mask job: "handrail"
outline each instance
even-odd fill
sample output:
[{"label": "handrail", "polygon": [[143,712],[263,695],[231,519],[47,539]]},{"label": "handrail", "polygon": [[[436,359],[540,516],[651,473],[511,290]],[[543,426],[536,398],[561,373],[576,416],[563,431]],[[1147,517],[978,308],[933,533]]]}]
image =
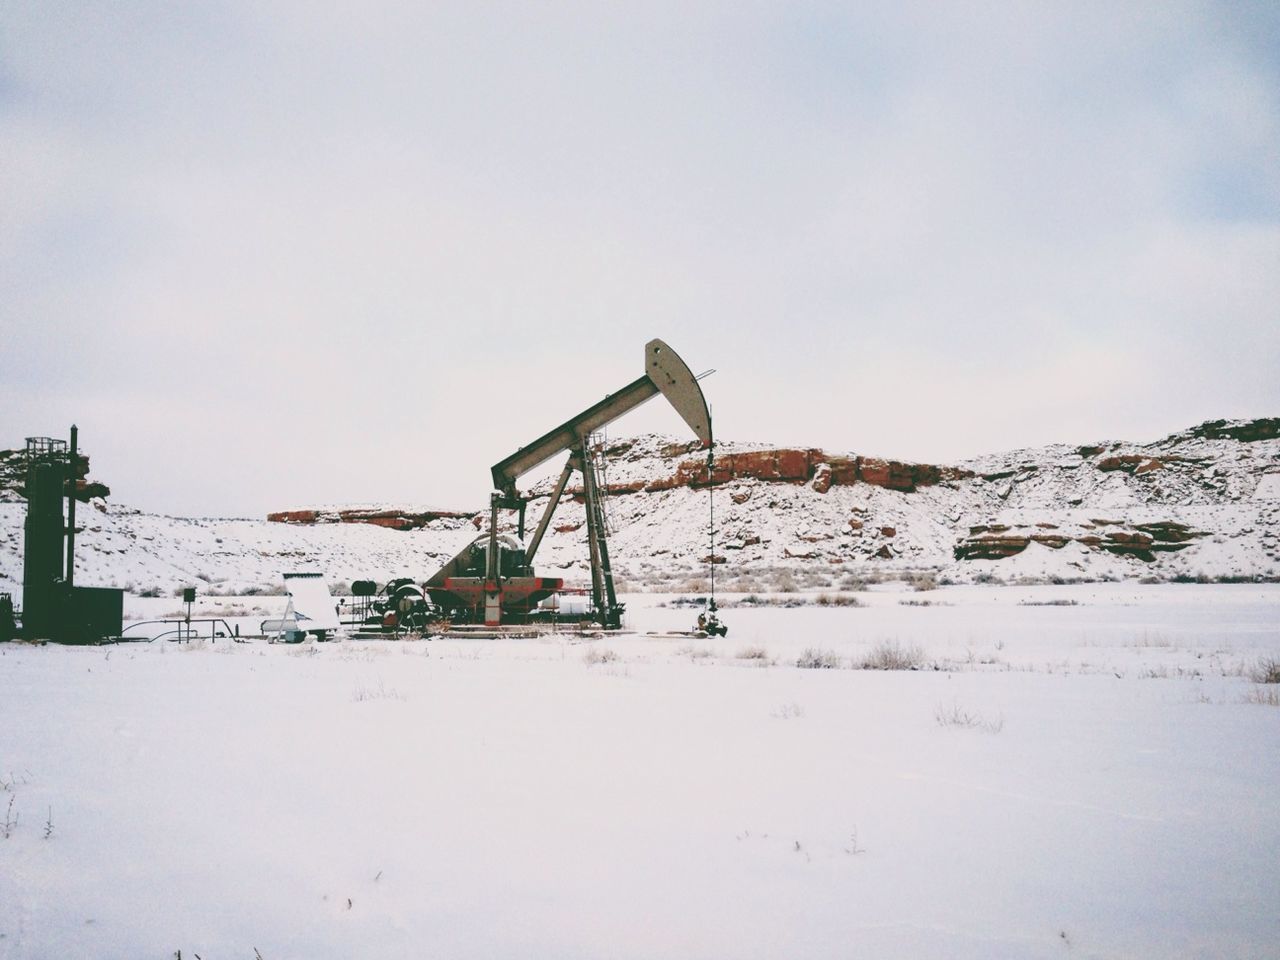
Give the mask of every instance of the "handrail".
[{"label": "handrail", "polygon": [[[120,639],[135,642],[149,642],[166,637],[170,634],[180,634],[176,642],[183,642],[192,639],[205,639],[199,633],[188,633],[187,637],[182,637],[183,627],[189,628],[192,624],[209,624],[215,627],[219,624],[226,628],[225,637],[239,643],[247,643],[248,640],[241,638],[238,631],[224,618],[198,618],[189,620],[184,618],[165,618],[153,620],[135,622],[122,629]],[[152,624],[179,624],[176,629],[166,631],[151,637],[126,637],[125,633],[130,630]],[[209,638],[215,642],[218,637],[216,629],[211,629]]]}]

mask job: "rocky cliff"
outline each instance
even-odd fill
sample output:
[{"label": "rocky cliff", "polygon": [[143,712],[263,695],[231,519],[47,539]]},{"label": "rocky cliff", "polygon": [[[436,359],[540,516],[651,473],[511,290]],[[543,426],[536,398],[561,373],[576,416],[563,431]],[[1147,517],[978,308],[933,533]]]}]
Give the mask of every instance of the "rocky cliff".
[{"label": "rocky cliff", "polygon": [[[1212,422],[1146,444],[1113,442],[1012,451],[950,465],[922,464],[818,450],[725,444],[711,461],[688,445],[647,438],[610,444],[602,453],[616,555],[652,568],[654,558],[697,560],[709,554],[708,497],[716,497],[717,553],[743,568],[803,562],[855,569],[931,568],[953,578],[1274,577],[1280,574],[1280,419]],[[575,532],[572,507],[558,518],[560,529]]]},{"label": "rocky cliff", "polygon": [[470,518],[473,512],[445,509],[369,506],[365,507],[336,507],[290,510],[268,513],[267,521],[277,523],[314,524],[341,523],[361,523],[397,530],[414,530],[423,528],[440,519]]},{"label": "rocky cliff", "polygon": [[[1147,444],[1113,442],[1011,451],[956,464],[925,464],[817,449],[729,443],[718,445],[713,458],[694,445],[653,436],[607,442],[598,448],[616,566],[642,578],[677,566],[693,570],[711,554],[710,498],[717,500],[716,558],[746,569],[818,562],[834,567],[929,568],[961,580],[975,576],[1108,577],[1243,577],[1280,575],[1280,419],[1213,421]],[[579,566],[584,522],[580,488],[570,486],[539,557],[540,563],[570,568]],[[545,509],[552,483],[549,477],[531,487],[530,523]],[[396,526],[409,528],[408,516],[465,516],[456,511],[432,515],[383,510]],[[473,513],[472,527],[483,527],[484,513]]]}]

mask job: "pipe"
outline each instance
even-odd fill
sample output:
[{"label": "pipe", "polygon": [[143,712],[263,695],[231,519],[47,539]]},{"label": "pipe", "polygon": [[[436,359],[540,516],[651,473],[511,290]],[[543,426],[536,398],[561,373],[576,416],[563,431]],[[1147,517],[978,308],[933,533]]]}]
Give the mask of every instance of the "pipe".
[{"label": "pipe", "polygon": [[70,428],[69,473],[68,481],[69,485],[67,514],[68,518],[66,536],[65,583],[69,588],[74,582],[75,539],[76,535],[76,509],[78,485],[78,428],[74,423]]}]

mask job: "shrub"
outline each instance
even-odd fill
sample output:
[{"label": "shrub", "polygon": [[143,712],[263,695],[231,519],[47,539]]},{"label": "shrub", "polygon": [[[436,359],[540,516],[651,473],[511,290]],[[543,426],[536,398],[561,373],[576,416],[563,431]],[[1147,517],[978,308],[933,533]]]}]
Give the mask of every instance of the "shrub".
[{"label": "shrub", "polygon": [[1251,678],[1255,683],[1264,684],[1275,684],[1280,683],[1280,659],[1270,657],[1259,660],[1251,674]]},{"label": "shrub", "polygon": [[940,726],[947,727],[957,727],[980,730],[987,733],[999,733],[1003,728],[1003,717],[999,716],[989,720],[979,713],[960,708],[955,701],[949,706],[939,704],[935,709],[935,719]]},{"label": "shrub", "polygon": [[768,651],[763,646],[751,646],[741,649],[736,655],[736,659],[753,660],[769,660]]},{"label": "shrub", "polygon": [[791,702],[782,705],[771,712],[770,715],[777,719],[786,719],[801,718],[805,716],[805,709],[799,703]]},{"label": "shrub", "polygon": [[936,590],[938,586],[938,580],[936,574],[931,571],[926,571],[913,574],[907,580],[914,591],[921,592]]},{"label": "shrub", "polygon": [[923,665],[923,654],[920,648],[916,646],[904,647],[895,640],[882,642],[872,649],[862,660],[860,664],[861,669],[890,670],[917,670]]},{"label": "shrub", "polygon": [[834,652],[821,650],[814,648],[807,648],[796,661],[796,667],[810,669],[839,669],[843,663],[842,658]]},{"label": "shrub", "polygon": [[587,651],[583,658],[585,663],[590,666],[614,662],[620,659],[618,653],[611,649],[594,647]]},{"label": "shrub", "polygon": [[402,701],[407,698],[398,690],[392,687],[388,687],[382,677],[378,677],[376,684],[369,685],[362,682],[358,682],[352,692],[352,701],[361,702],[376,700],[397,700]]},{"label": "shrub", "polygon": [[752,594],[737,601],[726,601],[720,602],[719,607],[725,609],[744,606],[749,607],[775,607],[792,608],[804,606],[808,603],[807,598],[797,597],[788,597],[782,598]]},{"label": "shrub", "polygon": [[864,605],[861,600],[855,596],[847,594],[839,593],[833,594],[821,593],[815,597],[814,602],[820,606],[860,607]]}]

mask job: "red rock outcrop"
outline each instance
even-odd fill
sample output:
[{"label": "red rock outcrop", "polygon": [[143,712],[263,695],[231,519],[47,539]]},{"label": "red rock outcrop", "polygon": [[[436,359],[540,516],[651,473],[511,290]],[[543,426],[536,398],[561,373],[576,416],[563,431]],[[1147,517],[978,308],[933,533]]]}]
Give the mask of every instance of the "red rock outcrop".
[{"label": "red rock outcrop", "polygon": [[75,496],[78,501],[86,503],[95,498],[107,498],[110,494],[110,488],[101,482],[81,480],[76,480]]},{"label": "red rock outcrop", "polygon": [[1100,471],[1108,472],[1117,470],[1133,474],[1142,474],[1161,469],[1165,466],[1164,462],[1158,459],[1136,454],[1121,454],[1105,457],[1098,461],[1097,467]]},{"label": "red rock outcrop", "polygon": [[824,494],[828,492],[833,483],[833,472],[831,466],[824,462],[816,465],[811,483],[812,489],[820,494]]},{"label": "red rock outcrop", "polygon": [[[1130,530],[1112,530],[1103,535],[1085,534],[1070,536],[1061,533],[1017,532],[1003,524],[985,524],[970,526],[970,536],[958,543],[954,549],[955,559],[1001,559],[1022,552],[1030,543],[1035,542],[1054,549],[1059,549],[1072,542],[1094,549],[1104,550],[1113,554],[1133,556],[1147,562],[1154,562],[1156,552],[1168,552],[1180,550],[1188,546],[1187,540],[1208,535],[1172,521],[1136,525]],[[1094,520],[1095,525],[1121,526],[1120,522]],[[1035,524],[1036,528],[1048,527],[1056,529],[1053,525]]]},{"label": "red rock outcrop", "polygon": [[826,460],[830,467],[832,474],[832,485],[843,486],[851,485],[858,482],[858,457],[830,456]]},{"label": "red rock outcrop", "polygon": [[1149,535],[1155,541],[1174,543],[1181,543],[1206,534],[1192,530],[1188,525],[1167,521],[1158,523],[1140,524],[1136,525],[1135,529]]},{"label": "red rock outcrop", "polygon": [[1131,473],[1145,458],[1141,455],[1131,454],[1106,456],[1097,462],[1097,469],[1104,472],[1120,470]]},{"label": "red rock outcrop", "polygon": [[643,489],[652,492],[686,486],[694,488],[720,484],[734,480],[753,479],[767,482],[814,483],[814,488],[849,485],[860,482],[905,492],[946,481],[966,479],[974,476],[973,472],[952,467],[921,464],[867,457],[830,456],[820,449],[779,448],[720,455],[715,458],[709,471],[705,458],[687,459],[679,464],[673,474],[650,482]]},{"label": "red rock outcrop", "polygon": [[1257,442],[1265,440],[1280,438],[1280,418],[1262,418],[1257,420],[1232,422],[1224,420],[1208,421],[1189,431],[1192,436],[1208,439],[1233,439],[1243,442]]},{"label": "red rock outcrop", "polygon": [[268,522],[312,524],[319,522],[319,512],[315,510],[298,510],[294,511],[281,511],[267,514]]},{"label": "red rock outcrop", "polygon": [[1000,559],[1015,555],[1026,549],[1030,542],[1030,536],[1002,536],[980,535],[966,540],[957,545],[954,552],[957,560],[982,559]]},{"label": "red rock outcrop", "polygon": [[312,509],[273,512],[266,515],[269,522],[305,524],[344,523],[364,523],[399,530],[418,529],[435,520],[443,518],[465,519],[473,517],[471,511],[436,510],[410,511],[394,509],[360,508],[345,508],[332,511],[323,511]]}]

